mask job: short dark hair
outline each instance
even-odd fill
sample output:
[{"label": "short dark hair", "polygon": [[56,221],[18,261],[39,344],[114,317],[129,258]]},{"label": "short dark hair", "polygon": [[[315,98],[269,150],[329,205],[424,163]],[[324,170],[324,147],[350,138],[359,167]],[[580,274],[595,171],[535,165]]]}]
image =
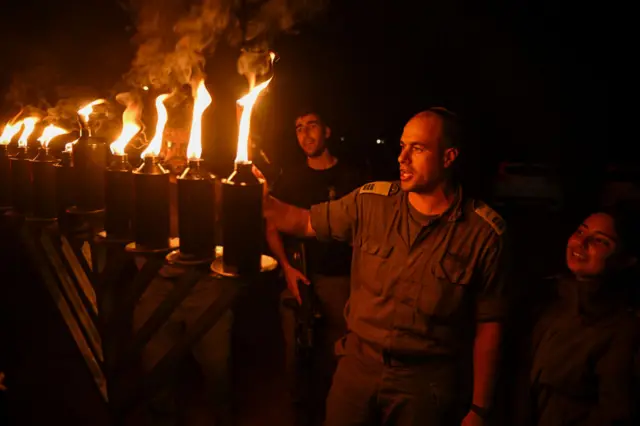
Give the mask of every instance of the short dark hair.
[{"label": "short dark hair", "polygon": [[444,107],[438,107],[430,107],[426,112],[432,113],[438,116],[442,122],[442,137],[446,148],[460,148],[462,144],[462,127],[457,114]]},{"label": "short dark hair", "polygon": [[295,120],[302,117],[309,115],[313,115],[317,116],[320,120],[321,124],[325,126],[327,125],[327,121],[325,119],[325,114],[324,114],[317,108],[308,106],[303,108],[298,109],[298,110],[295,115]]}]

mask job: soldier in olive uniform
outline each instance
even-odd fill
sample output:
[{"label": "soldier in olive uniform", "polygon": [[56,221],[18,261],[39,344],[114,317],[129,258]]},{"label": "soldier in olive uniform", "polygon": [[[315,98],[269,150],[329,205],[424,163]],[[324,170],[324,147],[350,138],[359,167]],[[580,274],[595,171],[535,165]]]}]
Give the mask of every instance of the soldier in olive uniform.
[{"label": "soldier in olive uniform", "polygon": [[[382,182],[367,184],[338,200],[326,202],[303,210],[270,198],[265,199],[265,217],[281,231],[299,235],[315,236],[322,240],[334,239],[353,243],[351,296],[345,311],[349,334],[335,346],[340,359],[327,402],[326,426],[355,425],[482,425],[490,408],[505,309],[505,225],[502,219],[485,204],[469,198],[452,182],[451,171],[459,152],[459,132],[456,116],[443,108],[434,108],[416,115],[406,125],[401,138],[400,183]],[[460,385],[465,382],[473,383],[472,395],[465,396]],[[460,366],[471,360],[473,372],[466,378]]]}]

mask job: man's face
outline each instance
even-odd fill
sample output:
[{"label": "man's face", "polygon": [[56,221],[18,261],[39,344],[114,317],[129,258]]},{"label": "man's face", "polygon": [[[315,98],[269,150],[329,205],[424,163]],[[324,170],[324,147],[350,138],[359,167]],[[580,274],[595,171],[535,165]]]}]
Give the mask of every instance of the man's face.
[{"label": "man's face", "polygon": [[457,148],[444,148],[441,143],[442,125],[441,119],[437,115],[429,113],[421,113],[411,119],[404,128],[400,143],[401,151],[399,156],[401,188],[406,192],[428,193],[446,178],[445,170],[451,166],[458,153]]},{"label": "man's face", "polygon": [[324,125],[320,119],[320,117],[312,113],[300,117],[296,119],[296,132],[298,143],[307,156],[308,157],[317,157],[324,153],[326,146],[326,140],[330,135],[330,128]]}]

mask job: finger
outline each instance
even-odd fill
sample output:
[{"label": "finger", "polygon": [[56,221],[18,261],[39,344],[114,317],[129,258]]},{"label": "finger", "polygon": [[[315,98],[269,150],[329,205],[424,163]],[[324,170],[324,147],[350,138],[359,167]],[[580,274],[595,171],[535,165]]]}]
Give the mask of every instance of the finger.
[{"label": "finger", "polygon": [[295,287],[290,290],[300,306],[302,303],[301,297],[299,292],[297,288],[297,283]]}]

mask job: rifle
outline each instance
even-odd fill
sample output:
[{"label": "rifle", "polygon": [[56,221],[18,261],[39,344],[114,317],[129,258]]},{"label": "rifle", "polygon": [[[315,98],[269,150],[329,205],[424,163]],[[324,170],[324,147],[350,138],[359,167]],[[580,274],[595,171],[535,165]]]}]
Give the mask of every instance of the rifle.
[{"label": "rifle", "polygon": [[[315,292],[312,283],[308,285],[304,283],[299,282],[297,283],[301,301],[300,305],[295,306],[296,320],[297,325],[296,330],[296,338],[299,351],[305,354],[313,348],[316,323],[320,316],[318,312]],[[300,271],[309,278],[307,263],[306,252],[304,242],[297,242],[294,249],[291,257],[293,266]]]},{"label": "rifle", "polygon": [[[294,311],[296,320],[296,328],[295,332],[297,360],[297,378],[296,391],[298,402],[296,415],[298,424],[304,425],[311,424],[315,415],[313,399],[313,372],[314,368],[313,353],[316,327],[320,316],[318,309],[317,299],[312,282],[308,285],[298,281],[298,288],[301,300],[301,305],[294,298],[286,305]],[[291,264],[309,278],[309,273],[304,242],[298,241],[290,247],[289,256]]]}]

